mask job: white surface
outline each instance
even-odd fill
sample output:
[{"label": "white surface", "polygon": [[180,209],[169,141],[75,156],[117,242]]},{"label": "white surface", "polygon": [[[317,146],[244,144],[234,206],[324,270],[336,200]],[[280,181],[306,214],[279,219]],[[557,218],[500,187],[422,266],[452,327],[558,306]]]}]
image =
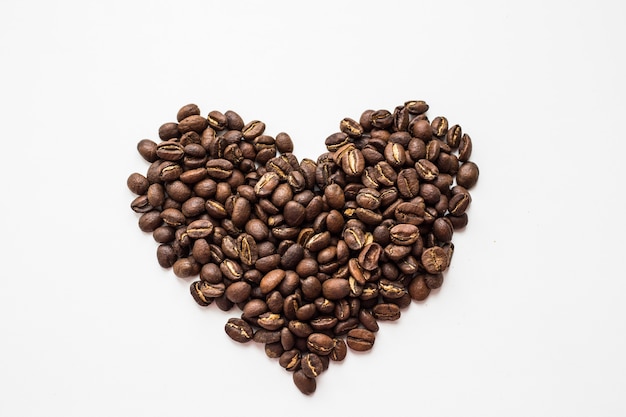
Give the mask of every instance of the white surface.
[{"label": "white surface", "polygon": [[[0,256],[0,416],[174,416],[224,414],[276,415],[273,407],[287,408],[283,413],[314,417],[336,409],[336,415],[507,416],[626,416],[626,319],[622,198],[625,99],[624,3],[616,1],[436,2],[243,2],[13,1],[0,4],[0,103],[3,195],[0,207],[4,241]],[[222,331],[225,320],[240,313],[198,308],[188,293],[188,283],[157,266],[153,238],[139,231],[125,181],[130,172],[145,172],[147,165],[134,150],[138,140],[156,137],[159,124],[174,120],[179,106],[195,102],[204,111],[233,109],[246,120],[263,119],[270,134],[286,131],[294,138],[298,157],[314,157],[324,150],[323,142],[345,116],[357,118],[365,108],[391,108],[409,99],[427,100],[431,116],[444,115],[471,135],[482,177],[474,190],[468,228],[455,236],[456,253],[443,287],[423,304],[414,303],[396,324],[382,324],[373,352],[353,354],[319,378],[317,392],[309,398],[299,394],[288,374],[258,346],[234,344]]]}]

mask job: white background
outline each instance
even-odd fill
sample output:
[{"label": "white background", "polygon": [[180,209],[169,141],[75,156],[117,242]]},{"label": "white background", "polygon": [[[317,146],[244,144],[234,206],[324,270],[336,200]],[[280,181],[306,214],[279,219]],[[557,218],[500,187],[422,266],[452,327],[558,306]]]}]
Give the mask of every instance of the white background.
[{"label": "white background", "polygon": [[[626,112],[625,3],[617,1],[544,1],[417,1],[299,2],[207,1],[3,1],[0,5],[0,155],[2,247],[0,251],[0,416],[158,416],[247,415],[290,415],[551,416],[626,416],[626,283],[624,270],[623,156],[626,149],[623,124]],[[413,303],[396,323],[383,323],[371,353],[352,354],[318,378],[318,391],[310,397],[299,394],[288,374],[258,346],[236,344],[225,335],[222,325],[239,310],[223,313],[215,305],[202,310],[189,296],[188,282],[157,266],[153,237],[139,231],[126,180],[129,174],[148,170],[134,147],[141,138],[156,138],[159,125],[174,120],[180,106],[196,102],[204,114],[212,110],[236,110],[245,120],[262,119],[271,135],[285,130],[293,137],[298,157],[316,157],[343,117],[358,118],[364,109],[391,109],[409,99],[424,99],[430,104],[429,116],[443,115],[472,136],[481,178],[472,192],[469,226],[454,236],[455,256],[442,288],[423,303]]]}]

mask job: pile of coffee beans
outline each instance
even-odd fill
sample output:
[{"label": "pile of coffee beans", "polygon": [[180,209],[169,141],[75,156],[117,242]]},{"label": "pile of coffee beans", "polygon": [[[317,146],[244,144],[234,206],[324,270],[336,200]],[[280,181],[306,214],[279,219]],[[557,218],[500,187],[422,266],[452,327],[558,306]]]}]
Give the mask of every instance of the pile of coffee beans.
[{"label": "pile of coffee beans", "polygon": [[334,361],[342,361],[350,350],[362,352],[373,348],[380,322],[397,320],[413,300],[425,300],[431,290],[441,287],[453,253],[452,233],[468,224],[467,210],[472,200],[468,190],[476,184],[480,170],[471,160],[472,140],[457,124],[451,125],[445,116],[427,117],[429,107],[425,101],[408,101],[392,110],[365,110],[357,120],[347,117],[340,121],[338,131],[325,138],[326,152],[315,159],[295,157],[293,141],[287,133],[267,134],[262,120],[245,121],[235,111],[211,111],[204,117],[196,104],[185,105],[177,112],[177,122],[164,123],[158,130],[159,140],[143,139],[137,144],[138,153],[150,164],[145,175],[134,173],[128,177],[127,186],[136,196],[130,206],[139,215],[138,226],[158,243],[156,258],[162,268],[171,268],[177,277],[191,279],[190,294],[200,306],[215,304],[224,312],[239,307],[241,314],[226,321],[225,332],[233,341],[263,343],[267,356],[278,360],[279,365],[292,373],[295,386],[306,395],[316,390],[316,378]]}]

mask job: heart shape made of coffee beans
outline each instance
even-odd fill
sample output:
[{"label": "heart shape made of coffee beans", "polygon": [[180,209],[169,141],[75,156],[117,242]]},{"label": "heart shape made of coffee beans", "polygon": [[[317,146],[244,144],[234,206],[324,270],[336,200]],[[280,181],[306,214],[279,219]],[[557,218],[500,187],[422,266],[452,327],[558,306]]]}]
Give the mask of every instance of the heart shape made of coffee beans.
[{"label": "heart shape made of coffee beans", "polygon": [[143,138],[136,149],[149,164],[146,175],[135,172],[128,177],[127,186],[136,196],[130,206],[139,215],[138,226],[158,243],[157,259],[162,268],[171,268],[178,278],[192,278],[190,289],[193,298],[201,307],[214,303],[225,312],[237,306],[242,312],[225,323],[225,333],[236,342],[245,343],[252,341],[264,344],[266,354],[292,373],[295,386],[306,395],[316,390],[316,378],[334,361],[342,361],[350,350],[369,351],[374,344],[380,321],[397,320],[413,300],[424,300],[432,290],[440,287],[453,254],[452,233],[468,223],[467,210],[472,200],[468,190],[478,181],[478,166],[470,160],[473,142],[457,123],[451,126],[444,115],[428,120],[428,103],[414,99],[390,110],[365,110],[358,120],[347,117],[340,121],[338,131],[325,138],[326,152],[315,159],[297,159],[290,136],[282,131],[274,137],[265,133],[265,124],[257,119],[246,123],[235,111],[210,111],[205,118],[196,104],[185,105],[177,112],[177,122],[165,122],[158,130],[159,142]]}]

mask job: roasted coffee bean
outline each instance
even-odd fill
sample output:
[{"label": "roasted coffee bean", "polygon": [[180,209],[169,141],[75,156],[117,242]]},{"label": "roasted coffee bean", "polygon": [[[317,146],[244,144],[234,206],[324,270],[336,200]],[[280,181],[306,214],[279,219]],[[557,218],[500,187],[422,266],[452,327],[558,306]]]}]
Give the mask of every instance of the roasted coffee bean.
[{"label": "roasted coffee bean", "polygon": [[201,219],[192,222],[187,226],[186,231],[189,237],[195,239],[205,238],[209,236],[213,231],[214,225],[208,220]]},{"label": "roasted coffee bean", "polygon": [[380,207],[381,202],[380,199],[381,196],[379,191],[375,189],[369,188],[363,188],[358,191],[356,197],[356,201],[359,206],[366,209],[375,210]]},{"label": "roasted coffee bean", "polygon": [[326,138],[325,143],[326,147],[329,152],[333,152],[337,150],[344,145],[348,143],[352,142],[352,140],[347,133],[342,132],[338,132],[331,135]]},{"label": "roasted coffee bean", "polygon": [[344,230],[343,234],[343,238],[345,242],[350,249],[355,251],[360,250],[366,245],[365,238],[365,234],[362,228],[354,227],[349,227]]},{"label": "roasted coffee bean", "polygon": [[392,167],[397,168],[401,167],[405,164],[406,160],[406,156],[404,147],[397,143],[391,143],[391,142],[386,145],[384,152],[385,159]]},{"label": "roasted coffee bean", "polygon": [[341,162],[341,166],[346,175],[354,177],[356,176],[360,176],[365,168],[365,159],[363,155],[359,149],[354,148],[347,151]]},{"label": "roasted coffee bean", "polygon": [[207,122],[209,126],[217,131],[224,130],[228,125],[228,119],[224,114],[217,110],[213,110],[208,113]]},{"label": "roasted coffee bean", "polygon": [[271,330],[272,331],[280,329],[285,324],[285,320],[280,314],[267,312],[260,315],[257,322],[258,326],[263,328],[267,330]]},{"label": "roasted coffee bean", "polygon": [[347,355],[347,346],[345,342],[342,338],[333,338],[334,346],[329,355],[329,358],[334,361],[343,361]]},{"label": "roasted coffee bean", "polygon": [[418,227],[413,224],[403,223],[393,226],[390,230],[390,237],[393,244],[405,246],[411,245],[416,242],[419,237],[419,231]]},{"label": "roasted coffee bean", "polygon": [[350,118],[343,118],[340,123],[340,130],[344,133],[351,137],[356,138],[360,137],[364,131],[363,127],[356,121]]},{"label": "roasted coffee bean", "polygon": [[404,105],[409,113],[415,115],[417,115],[422,114],[427,112],[429,108],[428,104],[424,101],[420,100],[412,100],[404,103]]},{"label": "roasted coffee bean", "polygon": [[280,263],[280,254],[272,254],[263,257],[259,257],[255,264],[255,268],[264,273],[266,273],[276,268]]},{"label": "roasted coffee bean", "polygon": [[314,377],[310,377],[306,375],[303,369],[299,369],[293,373],[293,380],[295,385],[299,390],[302,393],[306,395],[312,395],[316,390],[316,380]]},{"label": "roasted coffee bean", "polygon": [[279,331],[271,331],[263,329],[260,329],[254,332],[253,340],[258,343],[269,344],[280,342],[281,332]]},{"label": "roasted coffee bean", "polygon": [[338,322],[338,323],[333,330],[334,336],[341,336],[347,334],[351,330],[357,328],[360,324],[358,319],[354,317],[349,317],[348,319]]},{"label": "roasted coffee bean", "polygon": [[311,378],[315,378],[320,375],[323,371],[324,366],[320,357],[316,354],[311,352],[307,352],[302,355],[300,365],[302,370],[307,377]]},{"label": "roasted coffee bean", "polygon": [[425,120],[414,119],[408,126],[409,131],[413,137],[420,139],[426,142],[430,141],[433,135],[431,126],[429,122]]},{"label": "roasted coffee bean", "polygon": [[452,224],[454,229],[456,230],[464,228],[468,223],[468,217],[467,213],[460,214],[462,215],[457,216],[449,214],[444,217],[448,218],[451,222]]},{"label": "roasted coffee bean", "polygon": [[350,292],[350,288],[348,280],[344,279],[336,278],[332,278],[327,280],[322,283],[322,292],[324,297],[330,300],[338,300],[348,296]]},{"label": "roasted coffee bean", "polygon": [[148,189],[149,189],[150,183],[147,178],[143,175],[138,173],[133,173],[128,177],[127,182],[127,186],[131,192],[135,194],[140,195],[147,193]]},{"label": "roasted coffee bean", "polygon": [[396,299],[400,298],[406,294],[406,289],[402,283],[397,281],[392,281],[384,279],[381,279],[378,284],[379,286],[379,292],[384,298],[389,299]]},{"label": "roasted coffee bean", "polygon": [[240,303],[246,301],[249,297],[252,289],[249,283],[244,281],[237,281],[228,286],[225,291],[225,294],[228,299],[234,303]]},{"label": "roasted coffee bean", "polygon": [[208,122],[206,118],[199,115],[189,115],[178,123],[178,130],[180,134],[183,134],[190,131],[201,133],[207,128]]},{"label": "roasted coffee bean", "polygon": [[468,189],[473,187],[476,183],[478,179],[479,174],[479,170],[476,164],[470,161],[466,161],[459,167],[456,178],[457,184],[462,186]]},{"label": "roasted coffee bean", "polygon": [[441,198],[441,193],[439,189],[434,185],[429,183],[425,183],[420,185],[419,194],[427,205],[433,206],[437,204]]},{"label": "roasted coffee bean", "polygon": [[413,300],[422,301],[426,299],[430,293],[430,288],[427,286],[424,275],[416,275],[411,281],[408,287],[408,292]]},{"label": "roasted coffee bean", "polygon": [[453,196],[449,201],[449,205],[448,209],[451,215],[455,216],[459,216],[464,214],[469,206],[471,201],[471,197],[470,197],[469,193],[460,193]]},{"label": "roasted coffee bean", "polygon": [[158,176],[161,181],[166,182],[171,182],[177,180],[182,173],[183,169],[178,163],[171,161],[163,161],[158,167]]},{"label": "roasted coffee bean", "polygon": [[190,257],[186,257],[180,258],[173,264],[173,271],[176,276],[180,278],[187,278],[192,277],[199,274],[201,266],[194,259]]},{"label": "roasted coffee bean", "polygon": [[265,197],[271,195],[276,188],[280,182],[280,177],[274,172],[268,172],[262,175],[254,187],[254,191],[258,197]]},{"label": "roasted coffee bean", "polygon": [[205,212],[205,206],[206,200],[200,197],[192,197],[181,204],[181,212],[188,218],[193,218],[198,216]]},{"label": "roasted coffee bean", "polygon": [[249,234],[243,233],[237,239],[237,245],[239,254],[239,258],[244,265],[250,266],[254,265],[258,259],[258,252],[257,245],[253,237]]},{"label": "roasted coffee bean", "polygon": [[268,311],[268,306],[264,300],[260,299],[253,298],[247,302],[244,306],[242,310],[242,318],[247,319],[254,318]]},{"label": "roasted coffee bean", "polygon": [[424,277],[425,282],[428,288],[432,290],[432,289],[436,289],[440,287],[443,283],[443,276],[442,272],[437,274],[426,274]]},{"label": "roasted coffee bean", "polygon": [[390,187],[394,185],[397,178],[397,174],[393,167],[389,163],[385,161],[381,161],[374,166],[374,175],[376,183],[385,186]]},{"label": "roasted coffee bean", "polygon": [[335,346],[334,340],[329,336],[323,333],[313,333],[308,336],[307,341],[307,346],[310,352],[314,353],[318,355],[329,355],[332,351]]},{"label": "roasted coffee bean", "polygon": [[415,164],[415,168],[419,177],[426,181],[431,181],[435,179],[438,175],[439,171],[436,165],[430,161],[426,159],[419,159]]},{"label": "roasted coffee bean", "polygon": [[190,289],[191,294],[195,301],[201,306],[207,306],[212,303],[213,299],[206,296],[201,288],[208,284],[204,281],[196,281],[191,284]]},{"label": "roasted coffee bean", "polygon": [[464,133],[460,140],[459,145],[459,152],[458,157],[459,161],[465,162],[468,161],[471,156],[472,150],[472,141],[470,136]]},{"label": "roasted coffee bean", "polygon": [[206,164],[206,169],[209,176],[214,179],[221,180],[226,179],[231,176],[234,168],[233,164],[229,161],[225,159],[219,158],[221,159],[210,159]]},{"label": "roasted coffee bean", "polygon": [[392,113],[384,109],[379,110],[375,111],[371,114],[371,123],[374,128],[384,129],[389,128],[392,124],[394,120]]},{"label": "roasted coffee bean", "polygon": [[424,221],[425,211],[425,205],[422,199],[422,202],[403,202],[397,205],[394,209],[394,216],[396,220],[400,223],[410,224],[415,225],[420,225]]},{"label": "roasted coffee bean", "polygon": [[314,258],[310,257],[304,257],[298,264],[295,269],[296,273],[302,278],[314,275],[318,273],[319,266],[317,262]]},{"label": "roasted coffee bean", "polygon": [[294,371],[299,367],[300,363],[300,352],[296,349],[286,349],[281,355],[279,359],[279,365],[284,368],[288,371]]},{"label": "roasted coffee bean", "polygon": [[174,227],[180,226],[184,224],[186,220],[185,216],[183,214],[180,210],[173,208],[169,208],[164,210],[160,213],[161,219],[168,225]]},{"label": "roasted coffee bean", "polygon": [[401,313],[399,306],[395,304],[391,303],[380,303],[375,306],[372,310],[372,314],[377,320],[392,321],[399,320]]},{"label": "roasted coffee bean", "polygon": [[225,330],[228,336],[235,341],[241,343],[246,343],[253,340],[253,330],[250,324],[244,320],[239,318],[230,318],[227,322],[225,326]]},{"label": "roasted coffee bean", "polygon": [[232,281],[240,280],[243,275],[243,270],[239,263],[234,261],[230,259],[226,259],[221,262],[220,269],[224,276]]},{"label": "roasted coffee bean", "polygon": [[135,198],[131,203],[130,207],[134,212],[143,214],[148,212],[154,210],[154,207],[150,203],[147,195],[142,195]]},{"label": "roasted coffee bean", "polygon": [[243,138],[248,141],[250,141],[259,136],[265,131],[265,125],[262,121],[254,120],[248,123],[242,128]]},{"label": "roasted coffee bean", "polygon": [[347,346],[353,350],[362,352],[370,350],[373,346],[375,341],[375,334],[367,329],[361,328],[357,328],[349,331],[346,338]]},{"label": "roasted coffee bean", "polygon": [[327,331],[332,329],[338,324],[338,320],[335,316],[327,315],[322,316],[318,316],[310,320],[310,324],[313,329],[317,331]]},{"label": "roasted coffee bean", "polygon": [[[294,319],[289,321],[287,325],[289,330],[297,337],[306,339],[309,335],[313,333],[314,331],[310,324],[304,321]],[[295,304],[292,299],[290,304],[289,300],[285,300],[286,306],[285,311],[285,315],[290,315],[296,316],[297,308],[293,307],[293,308],[287,307]]]},{"label": "roasted coffee bean", "polygon": [[379,326],[377,320],[369,310],[365,309],[360,309],[358,314],[358,318],[361,325],[368,330],[372,332],[376,332],[379,330]]},{"label": "roasted coffee bean", "polygon": [[417,196],[419,192],[419,178],[416,170],[412,168],[402,169],[398,174],[397,179],[397,188],[400,195],[405,198],[411,199]]},{"label": "roasted coffee bean", "polygon": [[284,270],[278,269],[274,269],[266,274],[261,280],[259,285],[263,294],[267,294],[276,288],[285,277],[286,274]]},{"label": "roasted coffee bean", "polygon": [[157,260],[159,264],[162,268],[171,268],[174,264],[178,257],[175,252],[171,245],[167,244],[160,244],[157,249]]},{"label": "roasted coffee bean", "polygon": [[158,134],[160,139],[164,141],[171,139],[180,137],[181,134],[178,128],[178,123],[168,122],[163,124],[159,127]]},{"label": "roasted coffee bean", "polygon": [[437,137],[443,137],[447,134],[448,130],[448,119],[442,116],[438,116],[433,119],[431,123],[433,135]]},{"label": "roasted coffee bean", "polygon": [[265,348],[264,349],[267,357],[269,358],[276,359],[280,357],[284,351],[280,342],[275,342],[273,343],[269,343],[265,344]]},{"label": "roasted coffee bean", "polygon": [[380,258],[383,253],[383,248],[377,243],[370,243],[363,248],[359,254],[358,258],[358,262],[364,270],[371,271],[377,269]]},{"label": "roasted coffee bean", "polygon": [[177,161],[183,158],[184,154],[185,154],[183,146],[180,143],[172,141],[164,141],[157,145],[156,154],[160,159],[170,161]]},{"label": "roasted coffee bean", "polygon": [[452,238],[454,227],[451,220],[447,217],[439,217],[434,221],[432,229],[434,235],[439,241],[444,242],[450,242]]},{"label": "roasted coffee bean", "polygon": [[448,264],[448,260],[447,255],[443,248],[436,246],[424,250],[421,257],[421,262],[425,270],[430,274],[437,274],[443,272],[447,268]]},{"label": "roasted coffee bean", "polygon": [[149,139],[143,139],[138,142],[137,146],[137,150],[144,160],[151,163],[156,161],[159,158],[156,154],[157,143]]},{"label": "roasted coffee bean", "polygon": [[309,303],[301,306],[296,311],[296,317],[298,320],[305,321],[310,321],[317,314],[317,310],[314,304],[313,303]]},{"label": "roasted coffee bean", "polygon": [[175,238],[175,230],[173,227],[164,225],[157,228],[152,232],[154,240],[158,243],[167,243],[172,242]]}]

